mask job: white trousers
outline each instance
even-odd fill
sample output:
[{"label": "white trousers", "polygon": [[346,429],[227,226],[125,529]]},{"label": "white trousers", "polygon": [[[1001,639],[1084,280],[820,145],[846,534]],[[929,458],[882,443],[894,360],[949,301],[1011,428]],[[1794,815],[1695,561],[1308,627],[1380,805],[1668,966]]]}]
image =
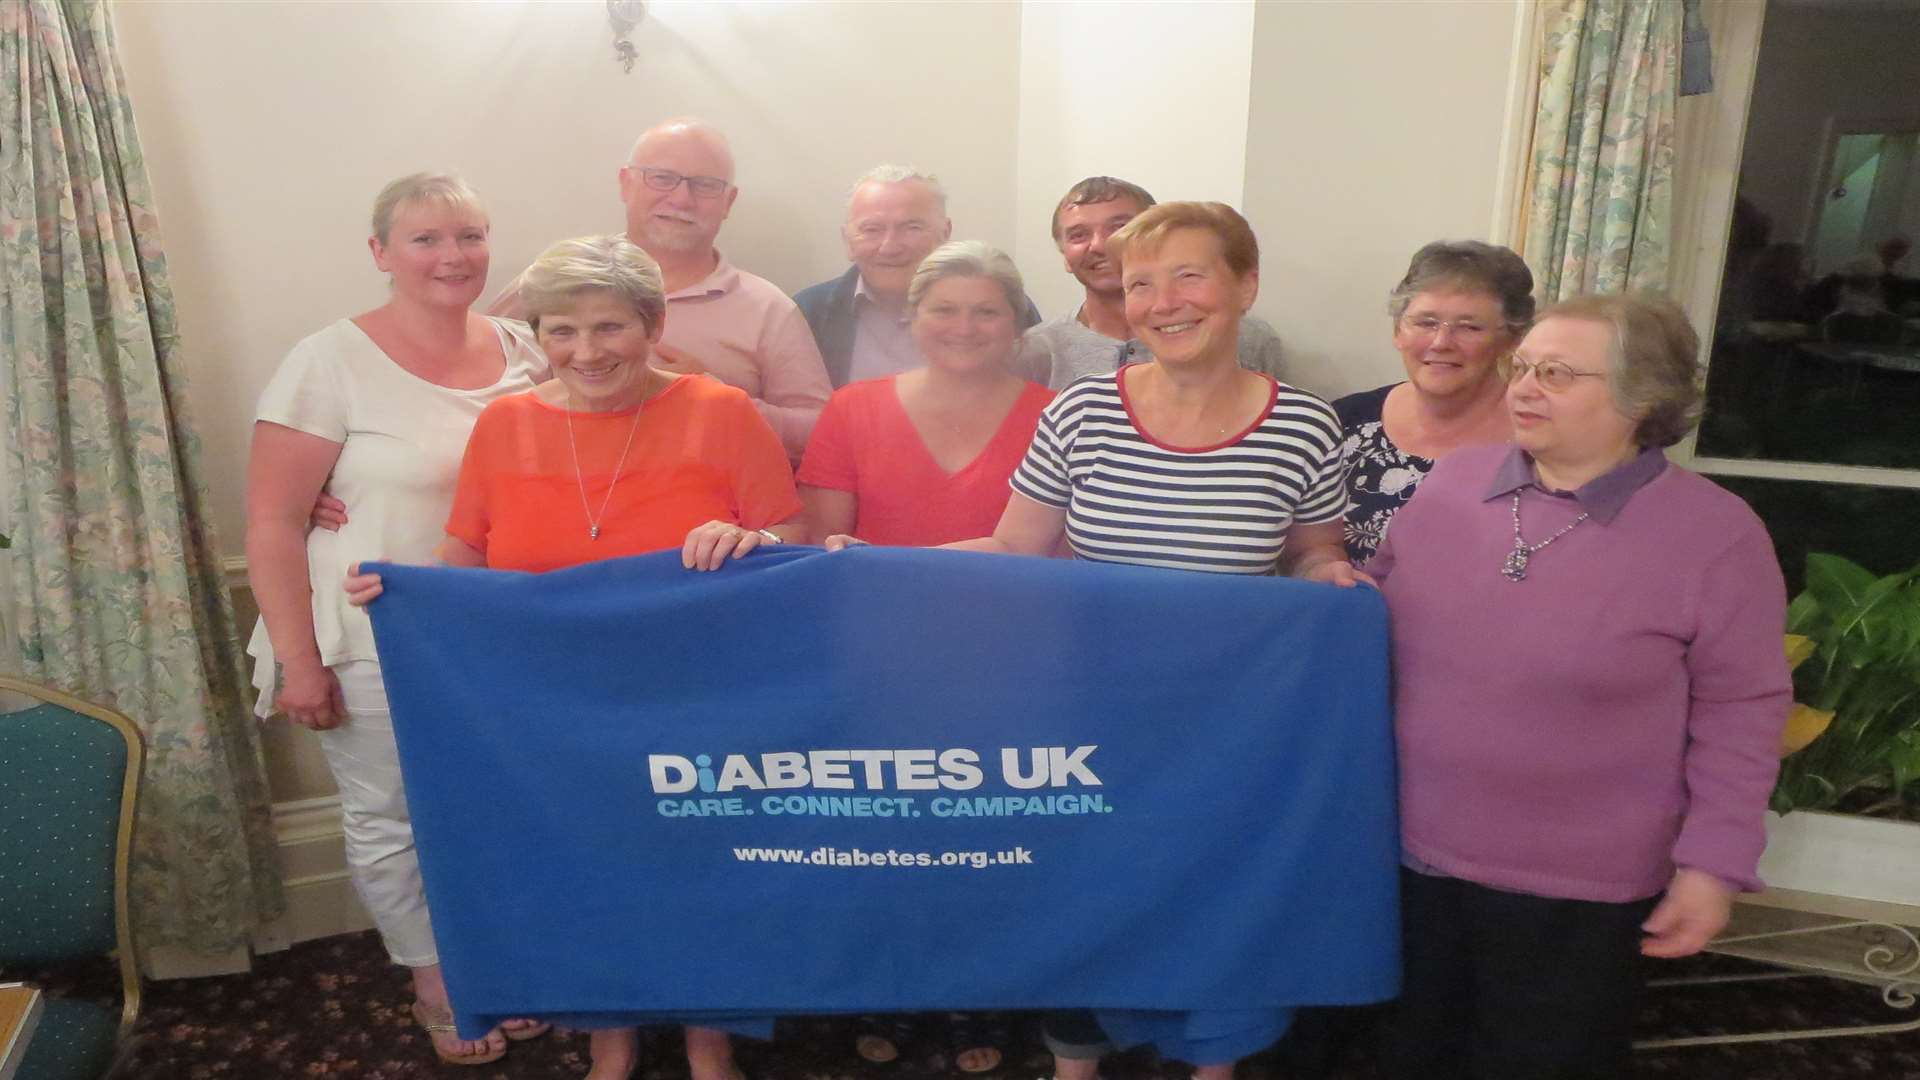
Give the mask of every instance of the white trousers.
[{"label": "white trousers", "polygon": [[335,666],[349,717],[345,724],[317,733],[340,794],[346,858],[355,890],[375,922],[392,961],[403,966],[420,967],[438,963],[381,670],[377,661],[350,661]]}]

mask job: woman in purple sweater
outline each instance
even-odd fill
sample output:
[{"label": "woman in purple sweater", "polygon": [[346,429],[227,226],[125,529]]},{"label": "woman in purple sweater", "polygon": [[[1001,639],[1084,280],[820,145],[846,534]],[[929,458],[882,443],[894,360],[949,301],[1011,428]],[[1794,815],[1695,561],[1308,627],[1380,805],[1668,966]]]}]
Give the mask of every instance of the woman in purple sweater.
[{"label": "woman in purple sweater", "polygon": [[1443,458],[1395,520],[1371,566],[1391,608],[1402,813],[1405,992],[1387,1041],[1391,1075],[1409,1077],[1612,1077],[1625,1074],[1639,954],[1672,958],[1697,952],[1725,925],[1736,892],[1761,888],[1755,874],[1790,690],[1783,652],[1784,587],[1766,530],[1740,499],[1663,457],[1698,419],[1697,337],[1672,302],[1648,297],[1584,297],[1549,308],[1515,351],[1507,397],[1514,444],[1460,449]]}]

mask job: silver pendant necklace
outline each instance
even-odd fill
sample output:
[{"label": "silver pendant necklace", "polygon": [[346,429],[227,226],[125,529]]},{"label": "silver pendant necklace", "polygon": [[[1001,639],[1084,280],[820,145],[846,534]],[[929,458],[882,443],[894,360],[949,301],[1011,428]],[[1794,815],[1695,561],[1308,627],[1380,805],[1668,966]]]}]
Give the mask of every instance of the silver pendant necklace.
[{"label": "silver pendant necklace", "polygon": [[1548,538],[1530,546],[1522,538],[1520,519],[1521,492],[1516,490],[1512,499],[1513,548],[1505,559],[1501,573],[1510,581],[1519,582],[1525,579],[1531,557],[1539,552],[1589,518],[1589,513],[1583,511],[1570,523]]},{"label": "silver pendant necklace", "polygon": [[589,540],[597,540],[601,533],[601,522],[604,518],[614,490],[621,478],[625,460],[632,444],[645,403],[644,395],[636,409],[626,442],[620,454],[607,492],[597,515],[590,510],[571,419],[573,413],[570,392],[567,396],[566,420],[569,442],[578,489],[581,497],[583,510],[587,517]]}]

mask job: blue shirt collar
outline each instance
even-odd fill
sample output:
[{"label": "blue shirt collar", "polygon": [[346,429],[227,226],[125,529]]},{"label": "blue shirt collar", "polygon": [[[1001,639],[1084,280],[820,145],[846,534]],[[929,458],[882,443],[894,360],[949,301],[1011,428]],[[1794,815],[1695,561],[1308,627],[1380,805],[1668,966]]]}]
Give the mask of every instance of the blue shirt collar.
[{"label": "blue shirt collar", "polygon": [[1517,446],[1511,446],[1497,469],[1483,500],[1488,501],[1511,494],[1529,485],[1549,494],[1570,495],[1592,519],[1602,524],[1609,523],[1639,489],[1659,475],[1668,465],[1663,449],[1654,447],[1643,449],[1634,457],[1570,493],[1555,492],[1540,484],[1536,477],[1531,457]]}]

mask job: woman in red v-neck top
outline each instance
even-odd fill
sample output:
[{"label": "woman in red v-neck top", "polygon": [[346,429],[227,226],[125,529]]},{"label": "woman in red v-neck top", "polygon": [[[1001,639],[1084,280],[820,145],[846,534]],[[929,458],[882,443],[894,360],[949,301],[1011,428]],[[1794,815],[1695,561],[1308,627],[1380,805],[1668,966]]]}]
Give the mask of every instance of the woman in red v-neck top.
[{"label": "woman in red v-neck top", "polygon": [[1023,284],[1010,258],[980,242],[953,242],[940,246],[922,263],[909,288],[910,331],[927,365],[897,376],[854,383],[836,392],[816,425],[797,476],[813,536],[848,535],[875,545],[932,546],[990,533],[1010,495],[1009,479],[1026,452],[1040,415],[1053,392],[1010,373],[1006,367],[1018,346]]}]

